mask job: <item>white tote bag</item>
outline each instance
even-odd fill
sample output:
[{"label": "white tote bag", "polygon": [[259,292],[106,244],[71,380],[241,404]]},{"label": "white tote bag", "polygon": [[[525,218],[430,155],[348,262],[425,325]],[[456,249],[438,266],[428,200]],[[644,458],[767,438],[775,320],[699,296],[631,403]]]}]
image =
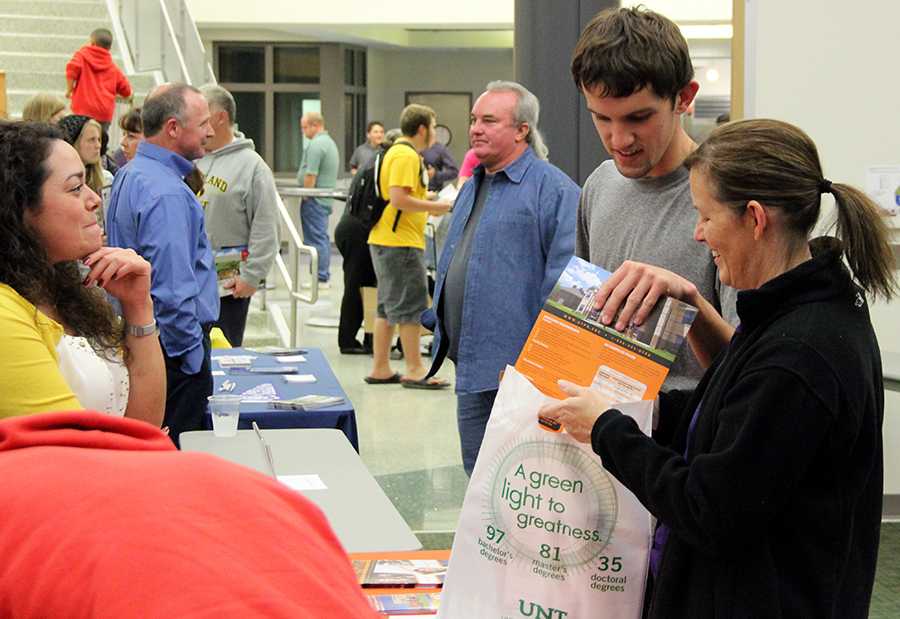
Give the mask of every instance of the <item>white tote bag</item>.
[{"label": "white tote bag", "polygon": [[[651,516],[630,492],[603,469],[600,459],[587,444],[578,443],[565,433],[554,433],[541,429],[536,421],[539,408],[550,400],[512,367],[506,369],[465,498],[441,598],[439,617],[445,619],[500,619],[530,617],[537,619],[627,619],[640,617],[648,566],[649,547],[652,533]],[[616,406],[634,419],[645,433],[650,434],[653,402],[647,401]]]}]

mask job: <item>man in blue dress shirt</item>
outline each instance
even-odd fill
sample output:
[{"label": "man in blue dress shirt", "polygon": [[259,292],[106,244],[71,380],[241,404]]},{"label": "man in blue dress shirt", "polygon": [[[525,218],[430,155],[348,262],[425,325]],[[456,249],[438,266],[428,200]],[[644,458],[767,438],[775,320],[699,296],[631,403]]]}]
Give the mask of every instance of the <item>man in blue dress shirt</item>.
[{"label": "man in blue dress shirt", "polygon": [[139,145],[135,158],[115,178],[107,211],[106,229],[109,246],[132,248],[152,264],[151,294],[167,368],[167,396],[164,422],[177,446],[180,432],[202,428],[207,396],[212,392],[209,328],[219,315],[219,299],[214,261],[204,224],[204,215],[198,199],[182,179],[194,169],[191,161],[204,156],[206,143],[213,135],[208,104],[199,90],[184,84],[172,84],[156,90],[144,103],[142,115],[146,140]]},{"label": "man in blue dress shirt", "polygon": [[469,139],[480,163],[455,200],[450,228],[438,266],[433,307],[423,315],[423,324],[435,330],[435,356],[429,377],[437,371],[446,357],[456,364],[457,417],[464,469],[471,476],[499,385],[500,372],[509,364],[514,364],[544,302],[574,252],[576,217],[581,189],[560,170],[545,160],[548,153],[538,130],[539,102],[533,94],[516,82],[492,82],[474,104],[470,117]]}]

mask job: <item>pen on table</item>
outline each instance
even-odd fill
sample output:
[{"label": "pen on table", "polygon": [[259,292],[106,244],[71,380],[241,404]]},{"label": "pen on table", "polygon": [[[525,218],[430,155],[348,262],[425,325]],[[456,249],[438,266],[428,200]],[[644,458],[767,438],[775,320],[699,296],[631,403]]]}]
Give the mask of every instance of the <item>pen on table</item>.
[{"label": "pen on table", "polygon": [[265,440],[256,421],[252,421],[252,426],[263,448],[264,454],[269,471],[269,472],[273,479],[278,479],[275,471],[273,454],[269,445]]}]

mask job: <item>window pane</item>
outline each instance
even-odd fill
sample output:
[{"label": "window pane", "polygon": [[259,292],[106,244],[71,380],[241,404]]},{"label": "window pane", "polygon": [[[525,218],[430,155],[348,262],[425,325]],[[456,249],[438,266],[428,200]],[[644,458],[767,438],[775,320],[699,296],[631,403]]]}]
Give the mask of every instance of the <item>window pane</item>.
[{"label": "window pane", "polygon": [[354,56],[353,51],[349,49],[344,49],[344,77],[345,85],[354,85]]},{"label": "window pane", "polygon": [[265,149],[264,139],[265,135],[264,125],[265,113],[265,96],[263,92],[232,92],[236,104],[237,112],[236,117],[237,129],[242,132],[244,136],[253,140],[256,152],[264,157]]},{"label": "window pane", "polygon": [[226,83],[263,83],[265,79],[265,49],[261,46],[218,46],[219,72],[219,81]]},{"label": "window pane", "polygon": [[345,94],[344,111],[344,130],[345,142],[344,146],[345,164],[345,168],[349,170],[349,160],[358,144],[354,129],[354,98],[352,94]]},{"label": "window pane", "polygon": [[321,112],[321,104],[318,93],[275,93],[275,172],[295,172],[298,170],[303,146],[301,139],[300,120],[304,113],[312,111]]},{"label": "window pane", "polygon": [[275,46],[274,51],[274,82],[279,83],[291,83],[314,84],[319,82],[320,70],[319,47]]},{"label": "window pane", "polygon": [[354,129],[357,143],[365,142],[365,128],[368,121],[367,118],[366,94],[359,94],[355,96],[356,101],[355,102],[356,107],[355,114],[356,124]]},{"label": "window pane", "polygon": [[361,50],[356,53],[356,71],[357,85],[363,87],[367,86],[367,62],[366,51]]}]

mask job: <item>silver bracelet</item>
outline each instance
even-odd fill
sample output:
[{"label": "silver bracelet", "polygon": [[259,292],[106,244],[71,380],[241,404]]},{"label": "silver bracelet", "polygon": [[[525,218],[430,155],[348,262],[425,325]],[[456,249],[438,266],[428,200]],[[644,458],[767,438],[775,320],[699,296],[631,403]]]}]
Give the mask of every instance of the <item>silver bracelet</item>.
[{"label": "silver bracelet", "polygon": [[155,320],[152,320],[149,324],[137,326],[137,325],[126,324],[126,334],[136,337],[143,337],[152,335],[158,332],[157,324]]}]

